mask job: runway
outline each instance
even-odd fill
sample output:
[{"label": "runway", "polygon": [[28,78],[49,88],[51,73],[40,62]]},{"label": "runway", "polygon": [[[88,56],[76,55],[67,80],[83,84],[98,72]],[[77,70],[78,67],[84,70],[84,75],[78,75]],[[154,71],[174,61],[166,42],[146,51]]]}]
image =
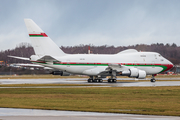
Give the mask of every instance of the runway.
[{"label": "runway", "polygon": [[4,108],[0,108],[0,119],[5,120],[33,120],[31,119],[36,120],[60,120],[58,119],[65,120],[111,120],[135,120],[139,119],[144,120],[170,120],[168,119],[175,120],[179,120],[180,118],[180,117],[168,116],[163,116],[147,115],[143,115],[125,114],[105,113],[87,112],[83,112],[65,111],[45,110],[27,109],[20,109]]},{"label": "runway", "polygon": [[[180,81],[172,81],[175,80],[179,80],[180,78],[171,78],[171,80],[170,81],[162,81],[167,79],[169,80],[169,78],[158,78],[159,81],[157,81],[153,83],[148,80],[146,81],[136,81],[135,79],[131,78],[126,78],[120,79],[120,78],[117,80],[126,80],[127,82],[108,83],[106,79],[105,79],[103,83],[89,83],[87,82],[87,78],[66,78],[61,79],[0,79],[0,84],[80,84],[87,85],[91,84],[92,85],[96,85],[97,88],[97,84],[98,85],[102,87],[104,86],[119,87],[137,87],[135,86],[143,87],[166,86],[180,86]],[[134,82],[130,82],[130,80],[134,80]]]}]

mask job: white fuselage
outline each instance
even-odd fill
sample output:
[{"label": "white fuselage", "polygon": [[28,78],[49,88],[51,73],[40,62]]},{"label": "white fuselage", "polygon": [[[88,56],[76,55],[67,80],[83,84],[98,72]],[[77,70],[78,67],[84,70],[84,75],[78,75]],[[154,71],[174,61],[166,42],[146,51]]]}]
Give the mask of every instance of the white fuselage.
[{"label": "white fuselage", "polygon": [[[154,52],[137,52],[133,53],[129,53],[109,54],[67,54],[63,56],[59,57],[53,57],[56,59],[61,62],[41,64],[47,67],[51,67],[57,69],[75,74],[95,75],[98,75],[100,71],[105,71],[107,67],[111,64],[112,64],[123,66],[127,66],[125,67],[117,68],[117,71],[122,71],[126,70],[130,68],[136,68],[145,71],[147,75],[150,75],[159,73],[163,71],[165,71],[171,67],[172,69],[173,64],[169,61],[163,57],[158,53]],[[92,72],[88,71],[91,70],[92,70]]]}]

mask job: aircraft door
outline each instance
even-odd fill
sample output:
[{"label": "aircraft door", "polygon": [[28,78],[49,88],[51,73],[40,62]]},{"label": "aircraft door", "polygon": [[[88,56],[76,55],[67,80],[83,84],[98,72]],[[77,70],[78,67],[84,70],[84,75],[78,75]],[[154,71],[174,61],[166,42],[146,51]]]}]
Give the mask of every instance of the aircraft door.
[{"label": "aircraft door", "polygon": [[152,68],[156,67],[155,66],[155,62],[153,60],[152,62]]},{"label": "aircraft door", "polygon": [[157,55],[155,53],[154,58],[154,60],[152,62],[152,68],[155,68],[155,61],[157,61]]},{"label": "aircraft door", "polygon": [[94,67],[97,67],[97,60],[93,58],[93,61]]},{"label": "aircraft door", "polygon": [[137,68],[138,64],[136,60],[134,62],[134,67]]}]

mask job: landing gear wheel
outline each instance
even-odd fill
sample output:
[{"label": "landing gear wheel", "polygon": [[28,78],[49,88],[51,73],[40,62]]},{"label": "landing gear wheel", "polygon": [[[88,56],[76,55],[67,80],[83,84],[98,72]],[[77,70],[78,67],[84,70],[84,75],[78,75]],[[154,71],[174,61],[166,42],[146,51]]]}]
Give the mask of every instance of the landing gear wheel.
[{"label": "landing gear wheel", "polygon": [[94,79],[93,82],[98,82],[98,79]]},{"label": "landing gear wheel", "polygon": [[150,81],[153,82],[155,82],[156,81],[155,76],[157,75],[152,75],[152,77]]},{"label": "landing gear wheel", "polygon": [[155,82],[156,80],[155,79],[151,79],[151,82]]},{"label": "landing gear wheel", "polygon": [[116,83],[118,81],[115,79],[108,79],[108,83]]},{"label": "landing gear wheel", "polygon": [[116,83],[118,81],[115,79],[113,79],[113,83]]},{"label": "landing gear wheel", "polygon": [[108,79],[108,83],[112,83],[112,79]]},{"label": "landing gear wheel", "polygon": [[98,82],[102,83],[104,81],[101,79],[99,79]]},{"label": "landing gear wheel", "polygon": [[92,83],[94,81],[92,79],[88,79],[88,83]]}]

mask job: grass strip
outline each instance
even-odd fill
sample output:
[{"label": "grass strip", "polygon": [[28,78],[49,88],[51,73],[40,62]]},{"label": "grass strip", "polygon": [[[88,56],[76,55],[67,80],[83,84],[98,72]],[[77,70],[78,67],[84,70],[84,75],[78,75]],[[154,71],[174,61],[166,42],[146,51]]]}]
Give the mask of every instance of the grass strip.
[{"label": "grass strip", "polygon": [[180,87],[114,87],[109,88],[12,88],[0,89],[0,107],[11,108],[23,108],[38,109],[59,110],[82,111],[107,112],[114,113],[128,113],[135,114],[158,115],[163,115],[180,116]]}]

